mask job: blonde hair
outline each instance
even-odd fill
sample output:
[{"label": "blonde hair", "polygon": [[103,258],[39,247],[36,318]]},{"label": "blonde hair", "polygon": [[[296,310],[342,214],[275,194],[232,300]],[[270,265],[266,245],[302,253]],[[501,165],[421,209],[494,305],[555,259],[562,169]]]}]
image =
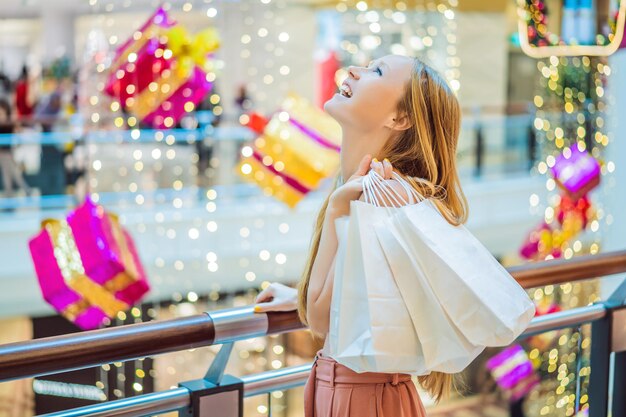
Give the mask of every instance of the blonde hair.
[{"label": "blonde hair", "polygon": [[[456,166],[456,152],[459,134],[461,111],[457,98],[439,73],[418,59],[414,58],[411,80],[407,84],[404,95],[398,104],[398,113],[406,115],[410,120],[410,127],[389,139],[382,149],[378,159],[388,158],[396,171],[402,174],[420,194],[432,199],[448,222],[454,225],[459,225],[465,222],[468,216],[467,201],[461,189]],[[324,202],[316,219],[310,251],[299,286],[298,303],[299,317],[303,323],[307,324],[307,294],[312,267],[319,248],[324,217],[329,201],[330,194]],[[457,390],[464,385],[459,375],[431,371],[430,375],[418,376],[418,382],[437,402],[449,396],[452,386]],[[337,186],[339,176],[333,187],[333,191]]]}]

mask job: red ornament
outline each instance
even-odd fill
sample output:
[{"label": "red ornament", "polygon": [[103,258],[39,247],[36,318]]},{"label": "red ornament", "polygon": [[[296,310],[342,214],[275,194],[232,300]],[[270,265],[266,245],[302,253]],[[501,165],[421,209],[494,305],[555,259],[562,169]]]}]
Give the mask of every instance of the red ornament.
[{"label": "red ornament", "polygon": [[268,121],[265,117],[255,112],[253,112],[248,114],[249,119],[247,123],[243,124],[258,134],[262,134]]},{"label": "red ornament", "polygon": [[589,214],[588,212],[591,206],[589,199],[586,195],[576,200],[574,200],[566,194],[561,195],[561,199],[556,212],[556,217],[561,226],[567,216],[579,216],[582,223],[582,229],[586,228],[589,218]]}]

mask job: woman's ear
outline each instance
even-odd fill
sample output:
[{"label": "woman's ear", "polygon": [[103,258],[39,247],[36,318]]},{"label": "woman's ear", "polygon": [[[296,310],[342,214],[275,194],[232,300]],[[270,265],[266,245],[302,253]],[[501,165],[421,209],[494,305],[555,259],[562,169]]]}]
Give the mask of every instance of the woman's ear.
[{"label": "woman's ear", "polygon": [[406,113],[400,113],[396,114],[386,126],[391,129],[397,131],[403,131],[408,129],[411,127],[411,123],[410,119]]}]

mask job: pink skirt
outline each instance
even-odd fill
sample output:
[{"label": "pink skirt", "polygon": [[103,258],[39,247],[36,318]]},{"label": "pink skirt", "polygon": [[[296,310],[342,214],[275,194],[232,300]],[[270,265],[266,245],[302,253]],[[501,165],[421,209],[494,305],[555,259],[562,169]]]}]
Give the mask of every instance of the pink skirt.
[{"label": "pink skirt", "polygon": [[304,399],[305,417],[426,417],[426,412],[410,376],[406,374],[368,373],[357,373],[318,352],[310,375],[305,387]]}]

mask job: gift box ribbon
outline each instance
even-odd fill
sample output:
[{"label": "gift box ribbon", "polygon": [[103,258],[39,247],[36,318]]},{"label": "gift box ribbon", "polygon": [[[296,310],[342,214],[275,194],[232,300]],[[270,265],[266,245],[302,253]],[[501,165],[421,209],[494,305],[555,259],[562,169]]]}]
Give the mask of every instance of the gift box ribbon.
[{"label": "gift box ribbon", "polygon": [[192,38],[182,26],[176,26],[163,33],[167,39],[167,48],[171,51],[174,64],[171,71],[164,71],[155,88],[145,88],[136,96],[133,111],[139,119],[144,119],[153,112],[164,102],[174,95],[180,88],[184,86],[198,67],[203,71],[210,70],[207,59],[208,54],[216,49],[219,45],[219,38],[216,30],[211,28],[201,31]]},{"label": "gift box ribbon", "polygon": [[172,52],[173,57],[176,61],[176,71],[179,72],[178,76],[187,79],[196,65],[206,70],[207,56],[218,48],[220,44],[218,33],[215,29],[211,28],[206,29],[192,36],[181,26],[175,26],[167,31],[167,46]]},{"label": "gift box ribbon", "polygon": [[114,317],[119,311],[123,311],[129,308],[127,304],[115,298],[112,292],[124,288],[128,283],[129,278],[126,273],[120,273],[102,287],[87,276],[71,229],[66,221],[52,219],[44,221],[42,225],[48,232],[52,241],[54,249],[54,256],[64,280],[68,286],[79,294],[83,296],[84,300],[80,300],[67,306],[62,313],[77,316],[87,309],[91,305],[99,306],[108,317]]}]

